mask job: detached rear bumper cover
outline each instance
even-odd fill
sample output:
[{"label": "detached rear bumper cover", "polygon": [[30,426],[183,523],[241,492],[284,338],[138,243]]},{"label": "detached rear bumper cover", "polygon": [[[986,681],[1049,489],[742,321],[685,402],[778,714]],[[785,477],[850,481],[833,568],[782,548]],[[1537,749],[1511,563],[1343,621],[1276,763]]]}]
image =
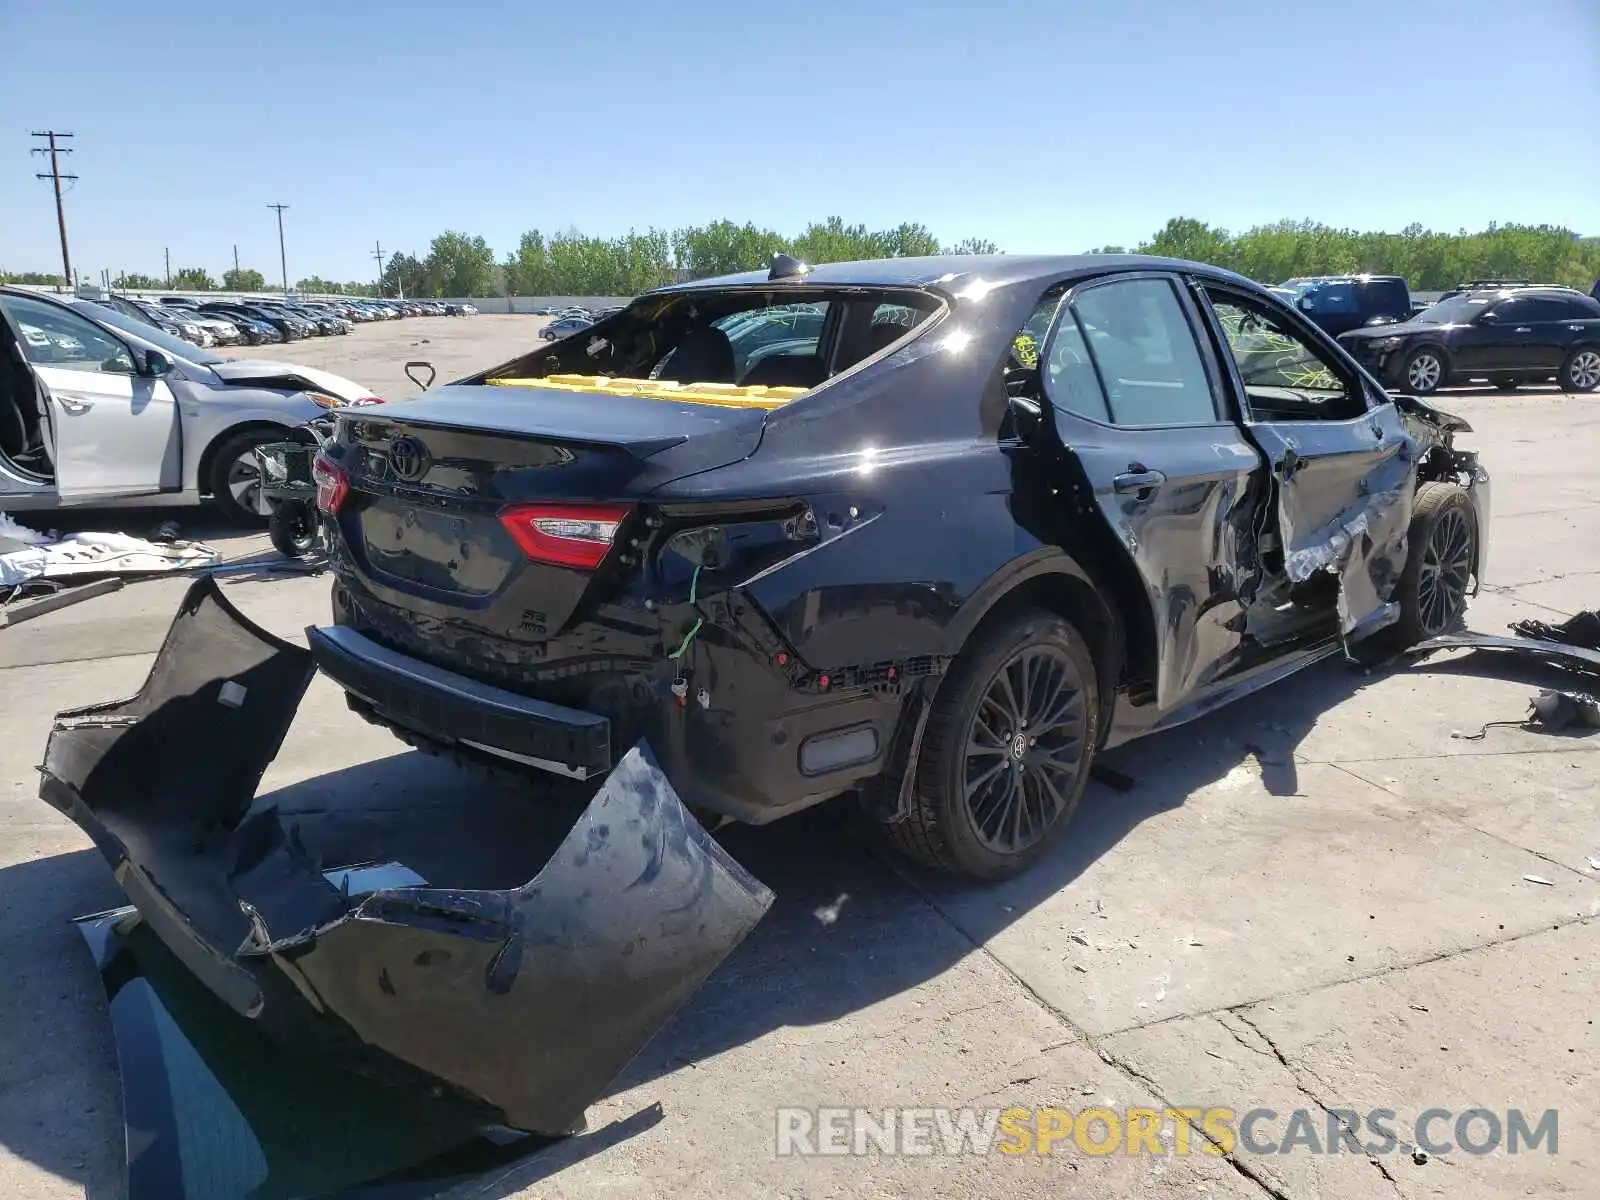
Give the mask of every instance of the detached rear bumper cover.
[{"label": "detached rear bumper cover", "polygon": [[61,713],[48,742],[40,794],[91,834],[150,927],[216,995],[275,1039],[334,1052],[366,1074],[451,1088],[513,1127],[554,1135],[581,1127],[583,1111],[759,921],[773,898],[689,816],[643,745],[624,756],[545,867],[527,885],[501,892],[402,886],[355,898],[332,884],[271,807],[249,811],[259,779],[278,750],[315,668],[311,654],[250,625],[206,578],[191,587],[141,692],[134,699]]}]

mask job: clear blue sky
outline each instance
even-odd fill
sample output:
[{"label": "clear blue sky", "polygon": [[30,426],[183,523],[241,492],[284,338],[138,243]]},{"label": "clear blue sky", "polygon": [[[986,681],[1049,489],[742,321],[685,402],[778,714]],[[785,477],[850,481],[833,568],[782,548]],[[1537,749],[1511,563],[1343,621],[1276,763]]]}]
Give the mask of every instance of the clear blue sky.
[{"label": "clear blue sky", "polygon": [[790,232],[831,213],[875,227],[920,220],[946,241],[985,235],[1007,250],[1069,251],[1140,240],[1175,214],[1235,227],[1292,216],[1363,228],[1477,228],[1492,220],[1557,223],[1600,234],[1600,0],[980,0],[757,2],[750,0],[207,0],[0,0],[0,267],[57,270],[59,257],[49,185],[35,180],[28,132],[52,126],[77,133],[70,165],[82,177],[66,200],[75,263],[86,279],[103,268],[160,274],[163,257],[221,272],[237,242],[242,263],[278,276],[273,201],[285,202],[290,277],[370,278],[372,242],[419,253],[445,227],[483,234],[501,258],[526,228],[606,234],[732,217]]}]

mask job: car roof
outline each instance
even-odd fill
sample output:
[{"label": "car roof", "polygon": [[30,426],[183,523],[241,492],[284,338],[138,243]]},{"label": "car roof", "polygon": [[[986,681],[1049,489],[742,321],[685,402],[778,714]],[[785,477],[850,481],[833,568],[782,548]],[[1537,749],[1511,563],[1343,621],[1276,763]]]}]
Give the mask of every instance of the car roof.
[{"label": "car roof", "polygon": [[1161,270],[1204,274],[1222,280],[1260,286],[1224,269],[1184,260],[1144,255],[1019,255],[997,254],[909,257],[817,264],[805,274],[771,281],[765,269],[670,285],[656,290],[658,294],[740,286],[867,286],[919,288],[935,286],[954,292],[979,279],[993,287],[1035,282],[1043,285],[1074,277],[1117,271]]}]

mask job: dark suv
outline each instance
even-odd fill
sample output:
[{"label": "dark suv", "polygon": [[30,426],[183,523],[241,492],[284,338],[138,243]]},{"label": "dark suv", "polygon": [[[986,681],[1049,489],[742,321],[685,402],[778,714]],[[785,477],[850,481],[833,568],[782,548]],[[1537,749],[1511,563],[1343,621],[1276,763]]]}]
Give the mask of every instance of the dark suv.
[{"label": "dark suv", "polygon": [[1279,290],[1291,292],[1299,311],[1334,336],[1365,326],[1401,322],[1412,317],[1414,308],[1407,281],[1398,275],[1351,275],[1342,276],[1298,277],[1279,285]]},{"label": "dark suv", "polygon": [[1588,392],[1600,387],[1600,302],[1568,287],[1538,286],[1489,291],[1467,291],[1447,298],[1406,322],[1344,333],[1339,340],[1355,357],[1389,385],[1425,396],[1448,384],[1484,377],[1504,389],[1555,378],[1565,392]]}]

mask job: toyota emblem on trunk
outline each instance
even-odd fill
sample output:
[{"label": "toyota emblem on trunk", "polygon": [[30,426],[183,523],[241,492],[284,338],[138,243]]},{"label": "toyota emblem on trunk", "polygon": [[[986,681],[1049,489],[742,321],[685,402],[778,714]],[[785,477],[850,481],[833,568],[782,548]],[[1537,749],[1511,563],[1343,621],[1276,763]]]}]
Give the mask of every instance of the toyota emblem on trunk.
[{"label": "toyota emblem on trunk", "polygon": [[408,481],[419,481],[427,472],[431,464],[431,458],[425,446],[416,437],[402,436],[394,441],[387,452],[390,469],[397,478]]}]

